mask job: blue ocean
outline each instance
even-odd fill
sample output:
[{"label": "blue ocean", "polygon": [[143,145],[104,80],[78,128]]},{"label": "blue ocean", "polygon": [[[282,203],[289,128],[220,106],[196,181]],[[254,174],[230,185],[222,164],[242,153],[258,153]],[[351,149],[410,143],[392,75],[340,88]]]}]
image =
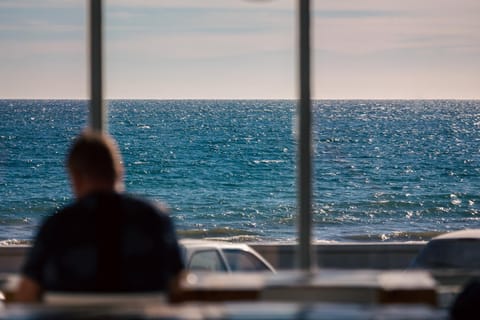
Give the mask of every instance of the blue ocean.
[{"label": "blue ocean", "polygon": [[[480,227],[480,101],[434,100],[370,100],[360,101],[322,100],[313,102],[313,141],[314,191],[313,236],[317,241],[401,241],[426,240],[439,233],[459,229]],[[237,241],[293,241],[297,238],[296,211],[296,100],[114,100],[108,102],[109,132],[118,142],[126,169],[125,184],[127,192],[167,204],[181,237],[219,238]],[[64,165],[65,156],[72,139],[88,124],[88,100],[0,100],[0,244],[30,242],[42,219],[73,199]]]}]

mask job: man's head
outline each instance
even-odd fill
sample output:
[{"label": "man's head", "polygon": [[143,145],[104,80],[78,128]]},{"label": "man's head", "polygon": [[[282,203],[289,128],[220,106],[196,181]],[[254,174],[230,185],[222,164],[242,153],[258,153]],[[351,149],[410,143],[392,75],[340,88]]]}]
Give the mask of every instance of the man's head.
[{"label": "man's head", "polygon": [[121,162],[121,157],[117,146],[113,139],[107,135],[90,131],[86,131],[77,137],[71,148],[67,157],[67,167],[71,177],[73,191],[77,197],[81,197],[93,191],[111,191],[115,190],[119,191],[122,182],[123,168]]}]

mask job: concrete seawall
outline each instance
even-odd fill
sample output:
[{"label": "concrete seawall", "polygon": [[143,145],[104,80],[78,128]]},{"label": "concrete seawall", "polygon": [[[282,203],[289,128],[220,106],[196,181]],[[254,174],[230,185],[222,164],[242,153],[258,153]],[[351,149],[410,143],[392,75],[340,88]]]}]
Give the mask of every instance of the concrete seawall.
[{"label": "concrete seawall", "polygon": [[4,272],[5,273],[14,273],[19,271],[23,261],[26,253],[29,247],[27,246],[6,246],[4,247],[0,247],[0,273]]},{"label": "concrete seawall", "polygon": [[[313,246],[318,267],[323,268],[350,269],[402,269],[406,268],[415,256],[423,247],[426,243],[420,242],[413,243],[352,243],[318,244]],[[296,244],[263,243],[249,244],[269,261],[277,270],[286,270],[295,268],[295,260]],[[14,273],[19,271],[19,270],[29,246],[6,246],[0,248],[0,272]]]},{"label": "concrete seawall", "polygon": [[[425,242],[405,243],[396,243],[347,243],[325,244],[318,244],[313,246],[314,250],[315,258],[318,267],[323,268],[350,269],[403,269],[407,267],[411,261],[425,245]],[[277,270],[291,269],[295,268],[295,258],[296,244],[261,244],[252,244],[250,245],[269,261]]]}]

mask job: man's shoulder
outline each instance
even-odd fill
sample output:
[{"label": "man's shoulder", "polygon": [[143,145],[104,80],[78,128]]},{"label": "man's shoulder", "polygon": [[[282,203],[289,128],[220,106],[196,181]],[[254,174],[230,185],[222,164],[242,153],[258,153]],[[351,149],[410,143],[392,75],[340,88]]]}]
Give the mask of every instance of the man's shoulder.
[{"label": "man's shoulder", "polygon": [[62,224],[67,222],[82,221],[90,221],[98,211],[97,205],[101,198],[105,198],[104,209],[109,207],[119,209],[129,216],[135,217],[138,220],[152,219],[169,220],[170,216],[169,211],[166,206],[161,203],[134,195],[124,193],[112,195],[93,195],[87,198],[81,199],[69,204],[58,210],[52,215],[46,218],[44,224],[51,225]]},{"label": "man's shoulder", "polygon": [[88,215],[83,213],[81,207],[77,202],[73,202],[55,211],[51,214],[43,219],[39,230],[39,234],[41,234],[45,237],[50,238],[54,237],[60,233],[61,234],[70,230],[74,230],[83,228],[89,224],[90,222]]},{"label": "man's shoulder", "polygon": [[158,202],[145,198],[134,195],[128,194],[121,194],[120,197],[123,205],[130,206],[140,209],[150,210],[159,212],[164,214],[168,214],[168,210],[162,203]]},{"label": "man's shoulder", "polygon": [[80,206],[78,202],[75,201],[66,205],[61,208],[60,208],[53,212],[50,216],[46,217],[45,222],[47,222],[51,223],[56,221],[59,220],[71,218],[75,216],[82,211]]},{"label": "man's shoulder", "polygon": [[166,206],[161,203],[141,197],[133,195],[127,194],[121,194],[121,203],[122,207],[125,211],[133,214],[137,217],[142,216],[142,215],[148,217],[148,216],[162,219],[169,219],[170,214]]}]

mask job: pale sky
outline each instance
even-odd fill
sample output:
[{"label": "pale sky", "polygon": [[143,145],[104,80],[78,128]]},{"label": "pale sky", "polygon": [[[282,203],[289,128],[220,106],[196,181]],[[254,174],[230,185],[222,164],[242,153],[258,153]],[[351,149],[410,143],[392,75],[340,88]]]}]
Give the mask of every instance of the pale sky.
[{"label": "pale sky", "polygon": [[[295,99],[297,94],[297,0],[112,0],[105,2],[105,98],[212,99],[282,98]],[[312,0],[312,62],[312,92],[315,99],[402,99],[435,98],[480,99],[480,0]],[[0,0],[0,98],[88,98],[87,75],[87,0]]]}]

